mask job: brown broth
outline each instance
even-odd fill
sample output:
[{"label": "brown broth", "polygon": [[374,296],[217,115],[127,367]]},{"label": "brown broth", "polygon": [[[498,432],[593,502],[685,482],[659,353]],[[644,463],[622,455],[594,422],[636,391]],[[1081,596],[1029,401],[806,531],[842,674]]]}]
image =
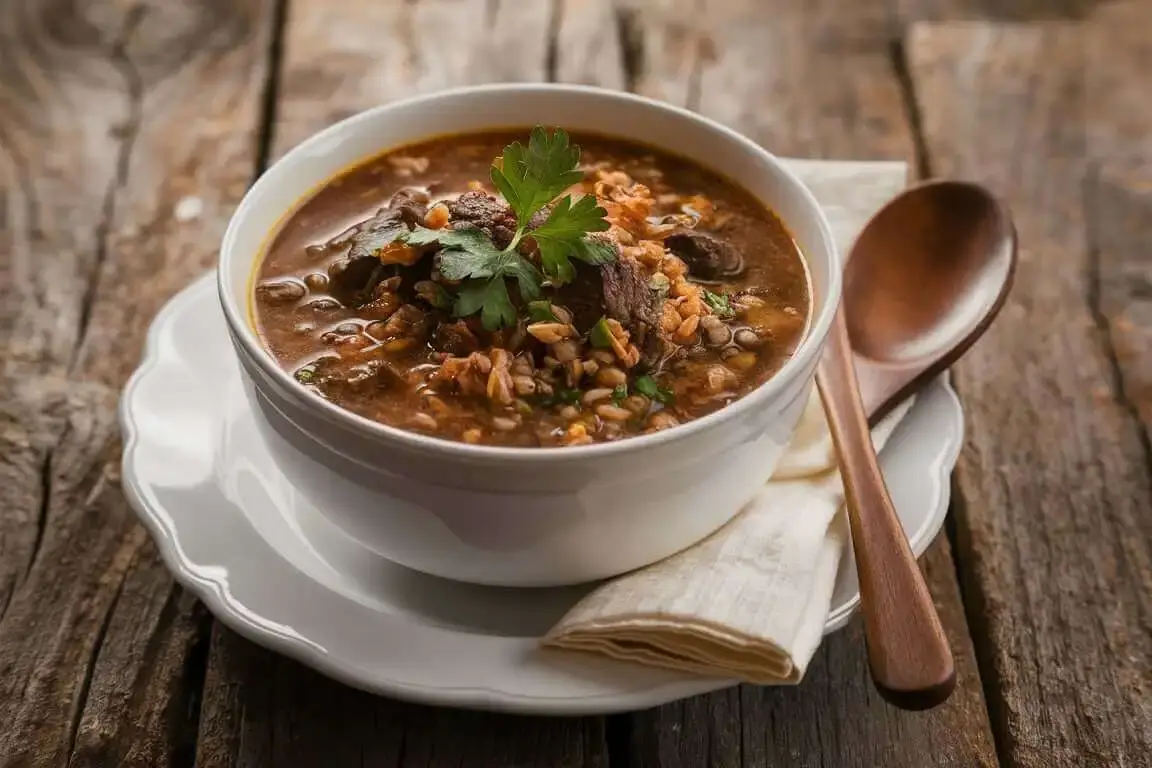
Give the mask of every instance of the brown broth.
[{"label": "brown broth", "polygon": [[[507,143],[526,138],[527,129],[439,138],[380,155],[338,175],[290,214],[272,238],[257,271],[253,313],[260,337],[279,363],[317,393],[364,418],[445,438],[500,445],[548,446],[613,440],[698,418],[738,399],[768,379],[789,359],[806,330],[810,308],[808,273],[797,245],[779,218],[745,190],[724,177],[677,156],[631,142],[593,135],[573,134],[582,151],[582,163],[622,171],[651,190],[653,216],[681,212],[685,197],[702,194],[716,209],[699,228],[728,242],[743,255],[746,270],[738,277],[703,287],[730,296],[742,308],[729,327],[753,333],[733,337],[757,340],[743,349],[732,340],[723,348],[707,346],[708,336],[699,331],[700,343],[683,347],[691,352],[662,370],[656,380],[672,396],[666,405],[649,398],[646,405],[635,397],[639,367],[626,370],[632,401],[616,388],[615,401],[575,402],[612,377],[590,372],[574,386],[555,385],[552,395],[522,394],[509,404],[431,384],[428,378],[444,358],[422,338],[382,338],[382,321],[366,330],[374,319],[363,309],[338,303],[323,284],[330,266],[347,254],[347,246],[322,247],[343,232],[374,215],[398,189],[411,186],[427,188],[432,202],[453,198],[479,183],[491,194],[490,165]],[[551,375],[543,359],[552,348],[530,341],[531,376],[546,390]],[[620,371],[623,364],[584,344],[580,360]],[[473,323],[484,350],[508,339],[490,339]],[[447,314],[430,311],[428,323],[454,321]],[[335,372],[336,380],[317,384],[320,370]],[[622,413],[600,407],[632,408],[632,417],[616,421]],[[430,310],[409,296],[409,303]],[[380,365],[392,373],[381,376]]]}]

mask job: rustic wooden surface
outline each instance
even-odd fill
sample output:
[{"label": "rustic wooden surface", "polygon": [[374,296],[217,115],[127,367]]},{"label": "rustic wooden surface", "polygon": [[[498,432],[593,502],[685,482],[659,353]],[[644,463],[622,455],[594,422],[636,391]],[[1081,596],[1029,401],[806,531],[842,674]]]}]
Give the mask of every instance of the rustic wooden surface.
[{"label": "rustic wooden surface", "polygon": [[[1152,6],[1145,0],[1113,3],[969,0],[535,0],[355,0],[335,5],[319,0],[102,0],[81,4],[10,0],[0,4],[0,571],[0,766],[740,766],[1140,766],[1152,764],[1152,354],[1152,119],[1146,75],[1152,71]],[[135,364],[149,319],[164,300],[210,264],[228,215],[259,168],[319,127],[368,105],[453,84],[548,79],[630,89],[696,109],[744,131],[776,152],[810,157],[907,159],[923,173],[981,179],[1008,197],[1024,243],[1019,280],[1003,318],[956,372],[969,420],[949,530],[922,561],[957,655],[960,687],[946,707],[912,715],[888,708],[871,689],[856,625],[827,640],[798,689],[739,688],[631,715],[576,719],[536,719],[422,708],[356,692],[238,638],[173,583],[118,489],[116,392]]]}]

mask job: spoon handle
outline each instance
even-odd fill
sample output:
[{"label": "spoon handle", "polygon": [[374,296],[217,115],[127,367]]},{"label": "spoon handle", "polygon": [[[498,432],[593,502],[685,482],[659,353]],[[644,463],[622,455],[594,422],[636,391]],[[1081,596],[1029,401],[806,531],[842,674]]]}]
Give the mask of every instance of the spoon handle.
[{"label": "spoon handle", "polygon": [[862,610],[871,675],[878,690],[888,702],[905,709],[926,709],[944,702],[956,684],[953,658],[943,627],[894,509],[880,471],[859,392],[842,309],[835,318],[818,371],[817,380],[841,470],[860,587]]}]

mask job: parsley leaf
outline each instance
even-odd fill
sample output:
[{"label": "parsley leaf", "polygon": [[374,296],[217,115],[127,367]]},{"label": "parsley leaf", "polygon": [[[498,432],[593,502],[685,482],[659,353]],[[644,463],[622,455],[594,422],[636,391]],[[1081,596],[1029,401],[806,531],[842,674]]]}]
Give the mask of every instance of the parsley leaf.
[{"label": "parsley leaf", "polygon": [[477,234],[483,239],[487,239],[482,231],[473,228],[455,229],[432,229],[417,225],[409,232],[403,235],[403,241],[410,245],[425,245],[433,243],[439,243],[445,246],[453,245],[464,247],[474,239]]},{"label": "parsley leaf", "polygon": [[613,390],[611,398],[615,405],[619,406],[628,396],[628,387],[626,383],[615,386]]},{"label": "parsley leaf", "polygon": [[578,147],[570,144],[568,135],[563,129],[555,129],[550,136],[543,127],[537,126],[531,132],[527,148],[517,142],[505,147],[498,166],[494,165],[491,172],[491,180],[515,213],[519,228],[526,227],[534,214],[550,202],[568,187],[583,180],[583,173],[577,169],[580,152]]},{"label": "parsley leaf", "polygon": [[503,326],[515,324],[517,316],[515,308],[508,293],[506,282],[500,277],[486,280],[474,279],[465,282],[458,293],[453,313],[460,317],[468,316],[480,311],[482,324],[487,330],[494,331]]},{"label": "parsley leaf", "polygon": [[382,210],[363,225],[363,229],[353,236],[349,256],[353,260],[370,256],[375,257],[385,248],[394,241],[403,239],[408,230],[397,213],[389,210]]},{"label": "parsley leaf", "polygon": [[641,394],[665,405],[671,405],[674,401],[674,394],[666,388],[660,387],[656,379],[649,375],[642,375],[635,380],[634,385],[635,390]]},{"label": "parsley leaf", "polygon": [[612,348],[613,335],[607,323],[607,319],[602,316],[591,329],[589,335],[589,339],[593,347],[600,348]]},{"label": "parsley leaf", "polygon": [[527,234],[536,241],[539,248],[544,273],[557,285],[571,281],[576,274],[570,259],[575,258],[590,264],[603,264],[616,260],[617,254],[615,247],[603,241],[587,237],[585,233],[605,231],[610,225],[605,219],[606,212],[592,196],[583,196],[573,203],[571,196],[566,196],[555,204],[547,220],[540,226]]},{"label": "parsley leaf", "polygon": [[454,237],[446,237],[441,243],[443,249],[440,256],[439,270],[442,276],[450,280],[459,280],[467,278],[482,278],[495,276],[505,260],[505,253],[496,248],[484,232],[478,229],[465,229],[456,231]]},{"label": "parsley leaf", "polygon": [[[458,230],[434,230],[418,227],[404,239],[410,244],[417,245],[439,242],[442,248],[439,268],[441,275],[450,280],[454,280],[513,277],[517,280],[521,295],[527,302],[540,296],[540,274],[536,267],[515,250],[499,250],[482,230],[474,228],[466,228]],[[481,307],[474,307],[471,312],[461,314],[458,301],[456,313],[461,316],[474,313]],[[498,315],[504,317],[504,308],[500,306]],[[514,310],[511,323],[515,323]]]},{"label": "parsley leaf", "polygon": [[529,301],[528,308],[528,320],[533,323],[542,322],[558,322],[558,319],[553,311],[550,302],[546,300]]},{"label": "parsley leaf", "polygon": [[619,255],[615,246],[602,240],[589,237],[585,237],[573,244],[573,257],[592,265],[600,265],[615,262]]},{"label": "parsley leaf", "polygon": [[558,201],[551,211],[547,220],[540,226],[529,233],[536,240],[545,239],[571,241],[579,239],[587,232],[603,231],[609,229],[609,224],[604,218],[607,214],[604,208],[600,207],[593,196],[585,195],[573,203],[571,196],[566,196]]},{"label": "parsley leaf", "polygon": [[735,316],[735,312],[730,303],[728,294],[717,294],[704,288],[703,293],[703,299],[713,311],[716,316],[720,318],[731,318]]}]

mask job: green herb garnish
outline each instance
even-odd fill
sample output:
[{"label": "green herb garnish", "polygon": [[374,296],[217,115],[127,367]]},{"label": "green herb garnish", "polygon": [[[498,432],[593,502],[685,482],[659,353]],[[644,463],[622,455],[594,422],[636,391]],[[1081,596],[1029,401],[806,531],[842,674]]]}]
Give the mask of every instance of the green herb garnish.
[{"label": "green herb garnish", "polygon": [[505,147],[499,162],[493,165],[490,176],[493,183],[503,196],[516,215],[519,230],[524,230],[535,213],[543,208],[567,188],[583,180],[583,173],[577,169],[580,155],[579,147],[569,143],[569,136],[563,129],[555,129],[550,137],[543,127],[537,126],[531,131],[527,148],[516,141]]},{"label": "green herb garnish", "polygon": [[528,320],[533,323],[542,322],[559,322],[559,320],[553,311],[551,303],[547,299],[528,302]]},{"label": "green herb garnish", "polygon": [[409,245],[425,245],[437,241],[442,247],[439,269],[442,276],[448,279],[465,281],[460,288],[454,306],[454,313],[461,318],[480,311],[483,326],[491,331],[516,322],[516,311],[508,292],[505,278],[516,278],[522,299],[529,302],[540,295],[540,274],[534,265],[514,250],[497,248],[482,230],[474,228],[454,230],[433,230],[418,226],[404,238]]},{"label": "green herb garnish", "polygon": [[614,337],[608,325],[606,317],[601,317],[593,327],[590,332],[589,339],[593,346],[599,348],[611,348]]},{"label": "green herb garnish", "polygon": [[615,386],[613,390],[611,398],[615,405],[619,406],[628,396],[628,387],[626,383]]},{"label": "green herb garnish", "polygon": [[[616,247],[587,235],[609,229],[605,210],[589,195],[574,201],[570,195],[554,201],[562,191],[583,180],[584,174],[578,168],[580,152],[563,129],[556,129],[550,134],[541,125],[532,129],[527,147],[517,142],[508,145],[491,171],[492,182],[508,203],[517,220],[517,228],[507,247],[499,250],[481,229],[433,230],[420,227],[400,238],[413,246],[438,242],[442,247],[440,271],[446,279],[463,281],[453,311],[460,317],[480,312],[483,326],[491,331],[516,322],[516,311],[504,280],[515,278],[522,300],[530,303],[540,295],[542,271],[516,250],[525,235],[536,241],[544,274],[555,286],[571,280],[575,274],[571,258],[595,265],[616,260]],[[529,233],[528,228],[533,216],[555,201],[546,221]]]},{"label": "green herb garnish", "polygon": [[536,126],[531,132],[527,148],[517,142],[505,147],[500,162],[492,167],[491,180],[516,214],[518,229],[509,247],[513,249],[526,232],[538,245],[544,274],[556,285],[572,280],[576,272],[570,260],[574,258],[592,264],[608,263],[617,259],[616,249],[609,244],[587,237],[588,233],[608,230],[606,211],[597,205],[594,197],[584,196],[575,201],[568,195],[555,202],[545,222],[530,232],[526,230],[534,215],[548,205],[567,188],[583,180],[584,174],[578,168],[580,153],[579,147],[570,143],[568,133],[557,127],[550,136],[542,126]]},{"label": "green herb garnish", "polygon": [[668,406],[674,402],[674,394],[666,388],[660,387],[656,379],[649,375],[643,375],[634,380],[634,387],[637,392],[649,398]]},{"label": "green herb garnish", "polygon": [[571,261],[571,257],[595,265],[610,263],[618,257],[615,247],[602,241],[586,237],[584,233],[602,231],[608,228],[608,222],[603,218],[606,214],[605,210],[597,205],[594,197],[585,196],[573,203],[569,195],[557,202],[545,223],[527,234],[538,244],[544,274],[557,285],[569,282],[575,277],[575,269]]},{"label": "green herb garnish", "polygon": [[294,372],[294,377],[300,384],[308,384],[314,380],[316,373],[314,369],[310,367],[303,367]]},{"label": "green herb garnish", "polygon": [[507,286],[502,276],[484,280],[471,280],[464,284],[458,293],[453,313],[459,317],[464,317],[480,312],[482,325],[489,330],[495,330],[516,323],[517,314],[508,292]]},{"label": "green herb garnish", "polygon": [[703,292],[703,299],[713,311],[716,316],[722,318],[730,318],[735,316],[735,312],[730,303],[730,297],[725,294],[720,294],[704,289]]}]

